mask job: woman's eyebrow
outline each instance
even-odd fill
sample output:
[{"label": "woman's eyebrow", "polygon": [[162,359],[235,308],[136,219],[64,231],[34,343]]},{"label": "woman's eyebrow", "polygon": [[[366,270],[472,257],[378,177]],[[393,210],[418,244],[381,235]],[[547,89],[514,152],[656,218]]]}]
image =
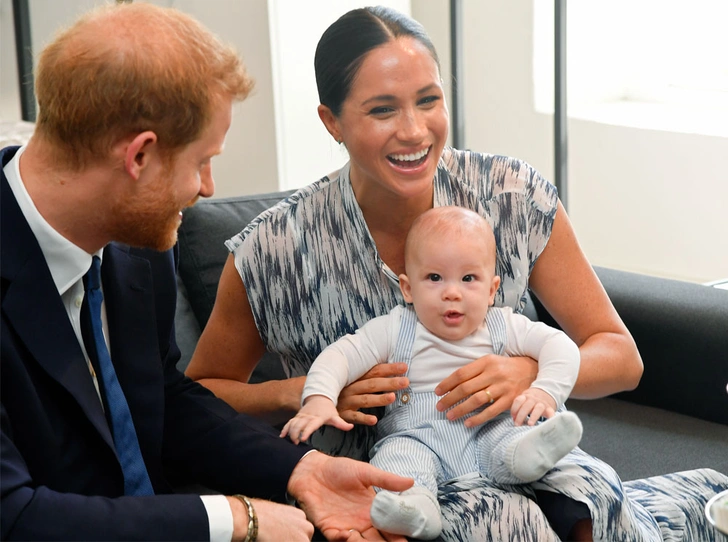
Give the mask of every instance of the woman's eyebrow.
[{"label": "woman's eyebrow", "polygon": [[[363,106],[371,102],[384,101],[392,101],[396,99],[396,96],[389,94],[382,94],[384,95],[379,95],[369,98],[362,103]],[[432,83],[420,89],[415,93],[419,94],[423,94],[431,91],[434,89],[439,88],[439,85]]]}]

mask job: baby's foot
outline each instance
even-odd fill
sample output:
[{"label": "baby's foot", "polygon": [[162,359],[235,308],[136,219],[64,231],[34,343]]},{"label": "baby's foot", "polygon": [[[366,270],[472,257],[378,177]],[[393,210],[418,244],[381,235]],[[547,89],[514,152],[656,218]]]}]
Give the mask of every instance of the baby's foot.
[{"label": "baby's foot", "polygon": [[419,539],[430,540],[435,538],[440,534],[442,527],[440,515],[440,509],[435,496],[428,490],[423,487],[415,487],[398,494],[387,491],[380,491],[375,497],[371,509],[372,524],[379,530],[393,534],[400,534]]},{"label": "baby's foot", "polygon": [[506,452],[507,465],[513,474],[524,482],[531,482],[539,479],[555,466],[557,462],[577,446],[582,436],[582,425],[577,415],[571,412],[562,412],[535,426],[521,437],[510,443]]}]

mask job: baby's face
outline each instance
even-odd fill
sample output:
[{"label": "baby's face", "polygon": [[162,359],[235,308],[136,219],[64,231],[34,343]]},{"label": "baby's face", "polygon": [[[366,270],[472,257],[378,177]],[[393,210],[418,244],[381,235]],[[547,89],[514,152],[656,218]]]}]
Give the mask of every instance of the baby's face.
[{"label": "baby's face", "polygon": [[406,301],[413,304],[419,319],[428,330],[437,336],[447,340],[459,340],[473,333],[483,322],[489,306],[493,303],[501,279],[495,275],[495,251],[493,245],[486,240],[478,237],[453,239],[446,236],[435,236],[420,244],[407,265],[408,274],[400,277],[402,289]]}]

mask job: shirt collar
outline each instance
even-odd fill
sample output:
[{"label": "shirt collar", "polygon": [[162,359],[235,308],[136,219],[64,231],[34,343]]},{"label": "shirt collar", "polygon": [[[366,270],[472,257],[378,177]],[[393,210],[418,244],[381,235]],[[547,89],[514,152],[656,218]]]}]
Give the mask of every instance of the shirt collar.
[{"label": "shirt collar", "polygon": [[[63,295],[68,289],[81,279],[91,266],[92,255],[71,242],[51,227],[39,212],[26,189],[20,174],[19,165],[20,157],[27,146],[22,146],[15,155],[6,165],[3,170],[13,193],[20,208],[40,247],[50,271],[59,295]],[[101,257],[101,250],[97,255]]]}]

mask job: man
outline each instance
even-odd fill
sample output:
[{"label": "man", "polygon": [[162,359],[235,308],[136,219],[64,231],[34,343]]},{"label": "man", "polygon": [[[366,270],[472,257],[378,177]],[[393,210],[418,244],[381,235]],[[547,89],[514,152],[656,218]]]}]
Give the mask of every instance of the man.
[{"label": "man", "polygon": [[[238,57],[189,16],[147,4],[126,4],[93,11],[63,33],[43,51],[38,63],[36,89],[40,110],[35,133],[26,147],[0,150],[1,203],[0,248],[2,309],[0,539],[152,539],[275,540],[308,540],[315,524],[328,538],[378,537],[368,516],[375,485],[399,492],[413,483],[362,463],[329,456],[283,441],[271,427],[239,414],[174,369],[180,354],[174,339],[176,237],[183,207],[214,192],[210,160],[222,151],[234,101],[244,99],[252,86]],[[231,496],[174,494],[169,478],[175,472],[181,482],[200,484]],[[301,509],[261,499],[285,500],[286,493],[297,500]]]}]

